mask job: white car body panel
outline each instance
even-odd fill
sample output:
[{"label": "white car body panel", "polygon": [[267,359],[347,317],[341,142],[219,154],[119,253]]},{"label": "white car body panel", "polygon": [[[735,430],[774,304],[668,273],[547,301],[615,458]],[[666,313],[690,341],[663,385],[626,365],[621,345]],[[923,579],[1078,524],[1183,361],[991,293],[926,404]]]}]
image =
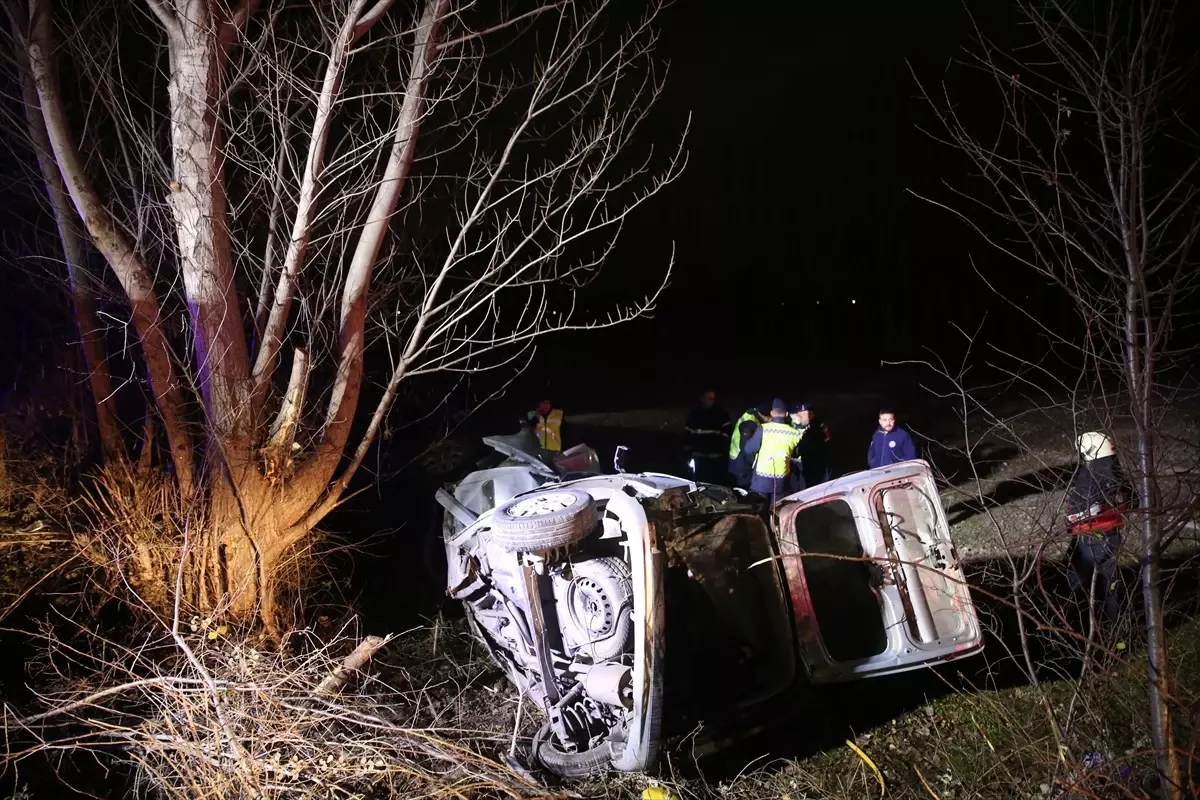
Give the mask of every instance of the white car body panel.
[{"label": "white car body panel", "polygon": [[[731,515],[746,515],[745,493],[729,493],[715,505],[698,501],[710,490],[690,480],[657,473],[593,475],[563,481],[538,455],[522,452],[513,437],[489,437],[484,441],[510,460],[500,466],[473,472],[453,488],[453,498],[464,507],[444,517],[449,594],[465,601],[473,629],[511,681],[543,708],[553,696],[567,695],[578,654],[556,651],[550,661],[540,652],[536,631],[543,620],[555,636],[565,637],[561,585],[573,586],[578,566],[606,559],[622,561],[632,600],[632,637],[628,649],[612,657],[612,668],[632,670],[632,702],[624,709],[611,705],[606,718],[621,717],[610,730],[611,767],[625,772],[652,769],[658,757],[667,647],[664,621],[671,610],[663,581],[676,529],[666,505],[682,503],[688,513],[729,522]],[[792,651],[791,678],[817,684],[893,674],[971,655],[982,648],[982,635],[929,466],[920,460],[846,476],[786,497],[773,506],[779,530],[769,532],[760,520],[764,545],[777,553],[751,568],[776,570],[784,594],[768,608],[780,608],[781,634],[768,637]],[[489,532],[505,502],[551,490],[586,492],[596,507],[595,529],[584,539],[564,549],[532,553],[510,553],[493,542]],[[816,614],[818,607],[836,608],[840,586],[827,578],[851,574],[858,605],[879,629],[874,640],[838,644],[839,617]],[[821,536],[848,549],[851,557],[819,558]],[[717,553],[702,535],[686,534],[708,553]],[[542,672],[553,669],[555,685],[547,686]],[[784,641],[790,625],[795,645]],[[543,598],[538,608],[530,605],[533,596]],[[820,564],[843,565],[823,572]],[[652,522],[646,508],[658,507]],[[441,496],[448,509],[455,503]]]},{"label": "white car body panel", "polygon": [[779,544],[798,617],[810,605],[798,597],[805,592],[806,578],[802,567],[808,531],[794,529],[806,511],[825,504],[844,503],[851,509],[864,559],[879,566],[885,575],[884,585],[876,589],[888,642],[882,653],[844,662],[833,657],[812,625],[796,620],[804,658],[814,683],[893,674],[971,655],[982,649],[983,635],[949,531],[949,527],[928,463],[917,460],[848,475],[787,497],[775,506],[780,521]]}]

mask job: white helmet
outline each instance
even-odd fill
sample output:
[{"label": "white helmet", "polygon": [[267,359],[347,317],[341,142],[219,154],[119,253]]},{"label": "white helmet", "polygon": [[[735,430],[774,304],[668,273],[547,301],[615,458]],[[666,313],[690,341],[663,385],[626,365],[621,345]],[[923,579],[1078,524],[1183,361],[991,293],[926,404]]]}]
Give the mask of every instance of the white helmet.
[{"label": "white helmet", "polygon": [[1102,433],[1093,431],[1082,434],[1078,440],[1079,451],[1085,462],[1115,455],[1115,448],[1111,439]]}]

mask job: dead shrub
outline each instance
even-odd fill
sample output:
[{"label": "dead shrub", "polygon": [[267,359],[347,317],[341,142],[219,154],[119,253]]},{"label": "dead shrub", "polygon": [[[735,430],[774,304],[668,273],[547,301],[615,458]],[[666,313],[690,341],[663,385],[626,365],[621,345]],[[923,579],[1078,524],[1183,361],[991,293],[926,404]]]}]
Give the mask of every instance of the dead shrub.
[{"label": "dead shrub", "polygon": [[[203,521],[194,509],[190,515],[171,477],[157,470],[141,469],[119,459],[103,467],[82,494],[81,510],[87,521],[86,527],[77,537],[77,546],[86,559],[99,570],[105,586],[111,591],[128,585],[146,606],[155,609],[168,608],[169,588],[174,583],[182,552],[185,525],[192,530],[204,530]],[[196,597],[195,587],[188,585],[193,572],[186,562],[183,570],[185,597]]]},{"label": "dead shrub", "polygon": [[[180,495],[176,482],[168,473],[118,460],[105,465],[85,487],[79,506],[87,525],[76,535],[77,547],[91,565],[97,569],[102,587],[112,596],[132,603],[134,608],[163,617],[170,616],[177,599],[186,614],[196,613],[211,620],[221,620],[231,599],[220,581],[222,557],[222,539],[206,512],[208,506]],[[315,531],[276,563],[273,573],[261,577],[278,587],[278,597],[290,601],[304,589],[304,578],[313,574],[304,568],[321,536]]]},{"label": "dead shrub", "polygon": [[[306,634],[294,634],[285,649],[268,648],[255,641],[234,639],[226,628],[195,618],[130,640],[139,644],[126,646],[83,632],[92,645],[87,652],[48,636],[45,667],[60,677],[60,689],[39,698],[44,710],[10,724],[10,742],[18,730],[25,735],[25,747],[9,746],[9,762],[53,750],[114,754],[133,768],[140,794],[168,798],[265,798],[394,797],[464,798],[544,796],[542,790],[524,775],[479,753],[507,749],[508,737],[489,732],[430,726],[422,711],[429,703],[418,683],[399,687],[346,667],[346,654],[354,650],[355,639],[342,635],[325,644]],[[350,678],[358,686],[344,691],[340,680]]]}]

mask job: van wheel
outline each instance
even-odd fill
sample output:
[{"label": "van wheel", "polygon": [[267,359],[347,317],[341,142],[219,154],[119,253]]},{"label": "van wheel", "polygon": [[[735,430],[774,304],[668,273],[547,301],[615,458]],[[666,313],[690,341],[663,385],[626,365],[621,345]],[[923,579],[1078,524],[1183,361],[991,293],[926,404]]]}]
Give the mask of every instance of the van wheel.
[{"label": "van wheel", "polygon": [[490,523],[492,540],[508,552],[533,552],[567,546],[582,540],[596,527],[597,519],[594,500],[587,492],[570,489],[557,489],[514,499],[503,504],[494,511]]},{"label": "van wheel", "polygon": [[535,754],[538,760],[550,771],[562,778],[582,778],[592,776],[611,767],[613,756],[611,743],[606,739],[593,749],[576,753],[568,753],[558,749],[548,723],[535,735]]}]

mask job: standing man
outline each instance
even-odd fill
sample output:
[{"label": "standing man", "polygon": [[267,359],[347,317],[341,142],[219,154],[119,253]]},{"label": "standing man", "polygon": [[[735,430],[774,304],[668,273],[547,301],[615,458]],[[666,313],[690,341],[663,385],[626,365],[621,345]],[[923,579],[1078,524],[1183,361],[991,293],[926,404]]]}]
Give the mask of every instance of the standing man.
[{"label": "standing man", "polygon": [[800,472],[807,488],[829,481],[831,476],[829,453],[830,432],[824,424],[816,419],[811,405],[805,402],[791,405],[790,414],[793,425],[802,434],[798,451]]},{"label": "standing man", "polygon": [[537,406],[534,428],[540,448],[553,452],[562,452],[562,443],[561,428],[563,417],[563,410],[553,407],[552,401],[544,400]]},{"label": "standing man", "polygon": [[804,488],[802,476],[798,475],[793,479],[792,463],[799,446],[801,433],[789,423],[787,407],[781,399],[775,399],[770,410],[770,421],[762,424],[743,448],[745,453],[753,457],[753,475],[749,490],[773,498],[782,497]]},{"label": "standing man", "polygon": [[693,474],[696,480],[709,483],[723,483],[727,474],[727,451],[731,437],[732,423],[727,412],[716,404],[715,391],[705,391],[700,398],[700,404],[689,413],[685,423],[685,452],[691,463]]},{"label": "standing man", "polygon": [[1068,493],[1068,520],[1071,532],[1076,534],[1069,558],[1070,567],[1069,582],[1072,590],[1081,593],[1085,600],[1091,597],[1092,580],[1095,575],[1095,599],[1101,602],[1105,618],[1112,622],[1120,615],[1120,584],[1117,573],[1117,559],[1122,539],[1123,513],[1133,493],[1121,469],[1112,440],[1102,432],[1083,433],[1078,440],[1081,462]]},{"label": "standing man", "polygon": [[[733,479],[734,486],[748,491],[753,478],[753,456],[747,453],[740,446],[738,455],[729,459],[728,470]],[[741,442],[749,442],[760,426],[757,421],[742,419],[739,423],[734,435],[739,436]]]},{"label": "standing man", "polygon": [[[744,460],[741,456],[742,446],[759,426],[768,416],[769,406],[761,406],[748,408],[734,423],[728,454],[729,460],[729,472],[735,476],[740,475],[741,465]],[[736,485],[741,486],[740,482]]]},{"label": "standing man", "polygon": [[868,450],[867,460],[870,468],[878,468],[918,458],[916,448],[910,435],[904,428],[897,425],[894,412],[886,408],[880,410],[878,419],[879,427],[874,434]]}]

